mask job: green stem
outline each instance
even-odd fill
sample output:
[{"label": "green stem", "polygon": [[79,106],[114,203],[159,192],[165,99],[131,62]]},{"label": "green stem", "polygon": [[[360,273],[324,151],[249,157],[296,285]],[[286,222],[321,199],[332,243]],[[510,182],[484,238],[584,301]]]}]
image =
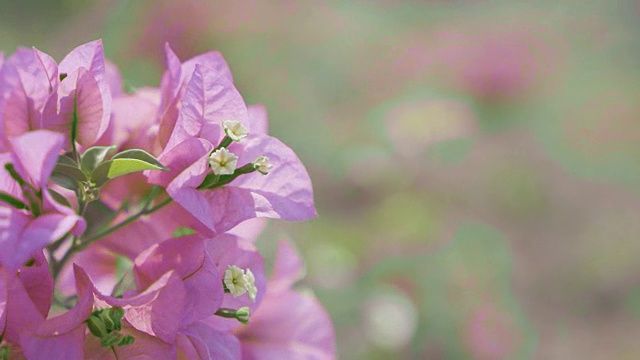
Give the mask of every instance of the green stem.
[{"label": "green stem", "polygon": [[85,249],[91,244],[137,220],[141,217],[152,213],[164,207],[174,201],[170,196],[167,199],[149,209],[149,202],[138,213],[99,233],[89,238],[84,239],[73,237],[72,243],[69,249],[60,260],[56,261],[51,250],[50,252],[52,259],[52,273],[54,280],[56,280],[60,272],[66,263],[71,257],[72,255]]},{"label": "green stem", "polygon": [[92,243],[114,232],[135,221],[141,217],[152,213],[162,208],[171,203],[174,200],[170,197],[162,202],[151,208],[146,207],[134,215],[127,219],[122,221],[114,226],[103,231],[83,241],[77,249],[78,251],[82,250]]}]

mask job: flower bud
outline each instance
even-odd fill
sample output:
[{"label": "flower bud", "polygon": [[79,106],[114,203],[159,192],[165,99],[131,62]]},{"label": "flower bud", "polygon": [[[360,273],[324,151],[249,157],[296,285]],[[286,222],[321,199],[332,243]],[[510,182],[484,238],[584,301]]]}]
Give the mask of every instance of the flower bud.
[{"label": "flower bud", "polygon": [[248,324],[250,319],[250,309],[247,307],[240,307],[236,312],[236,319],[243,324]]},{"label": "flower bud", "polygon": [[240,121],[231,120],[223,121],[223,127],[226,135],[234,141],[238,142],[245,138],[248,134],[248,132],[245,128]]},{"label": "flower bud", "polygon": [[271,168],[273,167],[270,162],[268,157],[266,156],[259,156],[253,163],[254,169],[261,173],[261,174],[266,175]]},{"label": "flower bud", "polygon": [[116,345],[121,346],[127,346],[133,344],[135,341],[135,337],[131,335],[127,335]]},{"label": "flower bud", "polygon": [[101,338],[101,344],[104,346],[113,346],[117,344],[121,341],[123,340],[123,335],[117,332],[111,332]]},{"label": "flower bud", "polygon": [[95,336],[99,338],[101,338],[106,335],[108,334],[108,332],[104,323],[101,318],[97,315],[91,315],[87,320],[87,325],[91,333]]}]

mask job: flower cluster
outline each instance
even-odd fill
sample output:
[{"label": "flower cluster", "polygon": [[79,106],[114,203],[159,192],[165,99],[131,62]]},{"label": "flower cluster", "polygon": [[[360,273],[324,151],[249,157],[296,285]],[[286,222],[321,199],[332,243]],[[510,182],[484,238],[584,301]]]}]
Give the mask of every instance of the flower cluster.
[{"label": "flower cluster", "polygon": [[117,67],[105,60],[100,40],[77,47],[59,63],[36,49],[20,49],[6,58],[0,53],[0,274],[0,359],[289,359],[300,358],[329,359],[335,357],[335,342],[331,320],[314,297],[291,290],[302,274],[302,262],[288,242],[281,242],[270,279],[265,273],[264,261],[253,244],[265,223],[260,218],[303,220],[316,216],[310,179],[303,165],[289,147],[267,134],[267,115],[262,105],[247,106],[235,86],[228,65],[218,52],[208,52],[183,62],[166,46],[167,67],[159,87],[125,91]]}]

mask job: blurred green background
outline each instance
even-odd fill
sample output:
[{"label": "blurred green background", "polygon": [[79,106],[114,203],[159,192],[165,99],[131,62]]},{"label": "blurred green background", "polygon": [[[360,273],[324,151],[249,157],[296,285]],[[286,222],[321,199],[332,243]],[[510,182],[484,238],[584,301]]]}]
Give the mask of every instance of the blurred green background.
[{"label": "blurred green background", "polygon": [[440,1],[396,0],[360,1],[160,1],[0,0],[0,49],[10,55],[18,45],[35,46],[58,59],[80,43],[102,37],[108,57],[120,67],[129,86],[158,85],[164,63],[162,49],[167,40],[182,59],[213,49],[220,50],[231,66],[238,87],[248,103],[266,104],[272,133],[294,149],[306,165],[314,182],[319,218],[302,224],[271,222],[259,243],[267,257],[273,255],[275,241],[285,235],[293,239],[306,259],[308,274],[304,283],[324,302],[335,323],[340,359],[640,359],[640,297],[640,2],[633,0]]}]

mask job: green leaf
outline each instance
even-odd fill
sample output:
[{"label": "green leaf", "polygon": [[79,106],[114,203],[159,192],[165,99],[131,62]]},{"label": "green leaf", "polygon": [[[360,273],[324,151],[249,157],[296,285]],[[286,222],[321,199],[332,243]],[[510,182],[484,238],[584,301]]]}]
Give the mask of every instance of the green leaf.
[{"label": "green leaf", "polygon": [[115,150],[116,146],[112,145],[113,146],[95,146],[88,149],[82,154],[81,159],[81,169],[84,173],[89,174],[101,163],[103,162],[105,158],[111,151]]},{"label": "green leaf", "polygon": [[78,167],[76,161],[68,156],[64,155],[60,156],[59,156],[57,160],[57,163],[66,165]]},{"label": "green leaf", "polygon": [[139,160],[157,167],[157,170],[169,170],[161,164],[154,156],[141,149],[129,149],[131,150],[126,150],[119,153],[113,156],[112,160],[119,159],[130,159]]},{"label": "green leaf", "polygon": [[169,170],[161,164],[154,156],[140,149],[126,150],[115,155],[109,160],[103,162],[94,169],[91,175],[91,180],[97,187],[101,187],[110,180],[119,176],[147,170],[162,170],[164,171]]},{"label": "green leaf", "polygon": [[108,176],[110,179],[127,174],[147,170],[163,170],[167,169],[161,165],[159,166],[142,160],[134,159],[119,158],[117,159],[112,159],[111,165],[109,169]]},{"label": "green leaf", "polygon": [[53,199],[57,202],[67,207],[72,208],[72,204],[70,203],[68,199],[61,194],[51,189],[48,189],[49,192]]},{"label": "green leaf", "polygon": [[60,163],[56,163],[54,170],[54,174],[56,173],[60,174],[65,175],[80,182],[88,180],[86,175],[75,165],[73,166],[65,164]]},{"label": "green leaf", "polygon": [[27,210],[29,209],[27,205],[20,200],[15,198],[12,196],[4,192],[0,192],[0,201],[4,202],[18,209],[23,210]]},{"label": "green leaf", "polygon": [[53,173],[50,177],[50,180],[56,184],[61,186],[67,189],[75,191],[78,189],[78,182],[74,179],[66,175],[61,174],[57,173]]}]

